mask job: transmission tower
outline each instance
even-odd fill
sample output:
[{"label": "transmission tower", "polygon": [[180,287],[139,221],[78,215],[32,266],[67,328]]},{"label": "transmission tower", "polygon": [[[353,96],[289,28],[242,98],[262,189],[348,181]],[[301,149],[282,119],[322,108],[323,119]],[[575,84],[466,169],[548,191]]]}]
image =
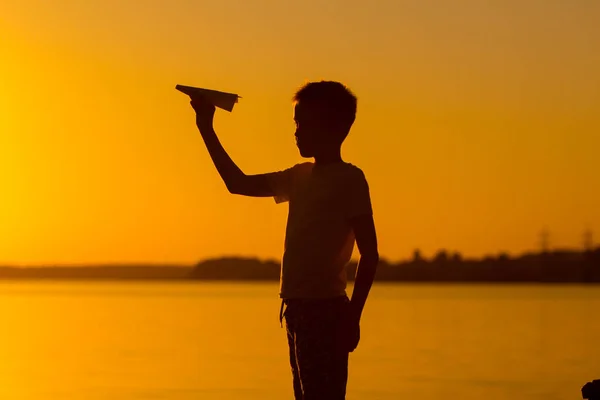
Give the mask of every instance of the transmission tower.
[{"label": "transmission tower", "polygon": [[586,252],[591,252],[593,249],[593,244],[594,246],[593,239],[593,232],[589,229],[588,229],[584,232],[583,237],[583,247]]},{"label": "transmission tower", "polygon": [[549,250],[549,236],[550,236],[549,232],[545,227],[540,233],[540,242],[541,252],[546,254]]}]

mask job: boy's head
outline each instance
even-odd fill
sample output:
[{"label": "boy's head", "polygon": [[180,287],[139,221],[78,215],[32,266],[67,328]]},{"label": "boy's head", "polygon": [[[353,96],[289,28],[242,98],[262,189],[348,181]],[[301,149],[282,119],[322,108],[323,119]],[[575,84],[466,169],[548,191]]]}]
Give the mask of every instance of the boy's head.
[{"label": "boy's head", "polygon": [[293,99],[295,103],[294,114],[296,129],[295,133],[297,145],[303,157],[313,157],[324,152],[338,150],[347,136],[355,119],[357,107],[357,100],[354,94],[341,83],[332,81],[308,82],[296,92]]}]

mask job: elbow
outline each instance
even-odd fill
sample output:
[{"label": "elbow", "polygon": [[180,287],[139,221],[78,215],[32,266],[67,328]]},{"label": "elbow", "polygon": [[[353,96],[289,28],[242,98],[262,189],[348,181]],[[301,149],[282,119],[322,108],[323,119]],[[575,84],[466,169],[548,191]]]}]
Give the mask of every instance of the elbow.
[{"label": "elbow", "polygon": [[361,263],[363,263],[373,268],[376,268],[380,260],[378,252],[370,252],[372,253],[368,253],[361,255]]},{"label": "elbow", "polygon": [[227,183],[226,181],[226,187],[229,193],[232,194],[238,195],[241,194],[241,190],[238,184],[237,186],[231,183]]},{"label": "elbow", "polygon": [[377,254],[373,255],[373,261],[372,261],[374,265],[374,268],[376,268],[379,263],[380,259],[378,252]]},{"label": "elbow", "polygon": [[225,183],[227,189],[231,194],[240,195],[244,193],[243,182],[244,184],[244,176],[240,176],[242,177],[238,177],[227,180]]}]

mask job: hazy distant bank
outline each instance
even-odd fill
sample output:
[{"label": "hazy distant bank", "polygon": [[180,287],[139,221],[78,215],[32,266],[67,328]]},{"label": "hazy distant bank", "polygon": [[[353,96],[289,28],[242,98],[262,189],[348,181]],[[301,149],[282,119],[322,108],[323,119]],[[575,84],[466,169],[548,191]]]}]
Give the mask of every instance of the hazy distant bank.
[{"label": "hazy distant bank", "polygon": [[0,279],[44,279],[77,280],[100,280],[104,279],[111,280],[189,280],[193,267],[187,266],[157,266],[135,265],[108,265],[104,266],[86,265],[79,266],[50,266],[28,267],[0,267]]},{"label": "hazy distant bank", "polygon": [[[395,263],[382,260],[378,269],[377,281],[420,282],[529,282],[600,283],[600,247],[592,251],[583,252],[571,251],[555,251],[546,253],[526,254],[516,257],[502,255],[480,259],[464,259],[457,253],[451,254],[441,251],[433,258],[428,260],[423,258],[416,251],[412,260]],[[0,267],[0,279],[8,280],[15,279],[96,280],[172,280],[187,281],[196,280],[275,281],[279,280],[280,266],[278,261],[271,260],[263,261],[253,258],[226,257],[202,261],[194,266],[164,265],[102,265],[15,267]],[[356,263],[352,262],[348,269],[348,279],[352,280],[356,270]]]}]

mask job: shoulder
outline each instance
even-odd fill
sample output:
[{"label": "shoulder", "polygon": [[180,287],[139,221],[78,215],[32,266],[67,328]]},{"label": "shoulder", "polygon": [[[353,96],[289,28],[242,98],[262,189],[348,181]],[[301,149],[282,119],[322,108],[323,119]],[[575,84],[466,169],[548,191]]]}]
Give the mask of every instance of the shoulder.
[{"label": "shoulder", "polygon": [[353,164],[349,163],[345,163],[343,170],[343,173],[346,179],[350,183],[362,183],[367,181],[366,176],[363,170],[359,167]]},{"label": "shoulder", "polygon": [[365,193],[369,193],[369,186],[365,174],[362,169],[355,165],[348,163],[343,163],[336,166],[335,170],[332,170],[328,180],[331,188],[348,197],[353,197]]},{"label": "shoulder", "polygon": [[314,164],[310,162],[305,162],[301,163],[298,163],[289,168],[288,170],[293,178],[294,179],[301,179],[310,176]]},{"label": "shoulder", "polygon": [[294,177],[305,174],[309,173],[312,169],[312,163],[308,162],[298,163],[284,169],[266,175],[279,175],[289,177]]},{"label": "shoulder", "polygon": [[310,172],[312,169],[314,165],[314,163],[310,162],[304,162],[302,163],[298,163],[293,166],[292,169],[296,171],[305,171]]},{"label": "shoulder", "polygon": [[351,219],[358,216],[365,215],[372,215],[372,210],[369,185],[362,169],[352,164],[347,164],[344,168],[345,172],[341,190],[343,194],[344,204],[343,209],[347,218]]}]

